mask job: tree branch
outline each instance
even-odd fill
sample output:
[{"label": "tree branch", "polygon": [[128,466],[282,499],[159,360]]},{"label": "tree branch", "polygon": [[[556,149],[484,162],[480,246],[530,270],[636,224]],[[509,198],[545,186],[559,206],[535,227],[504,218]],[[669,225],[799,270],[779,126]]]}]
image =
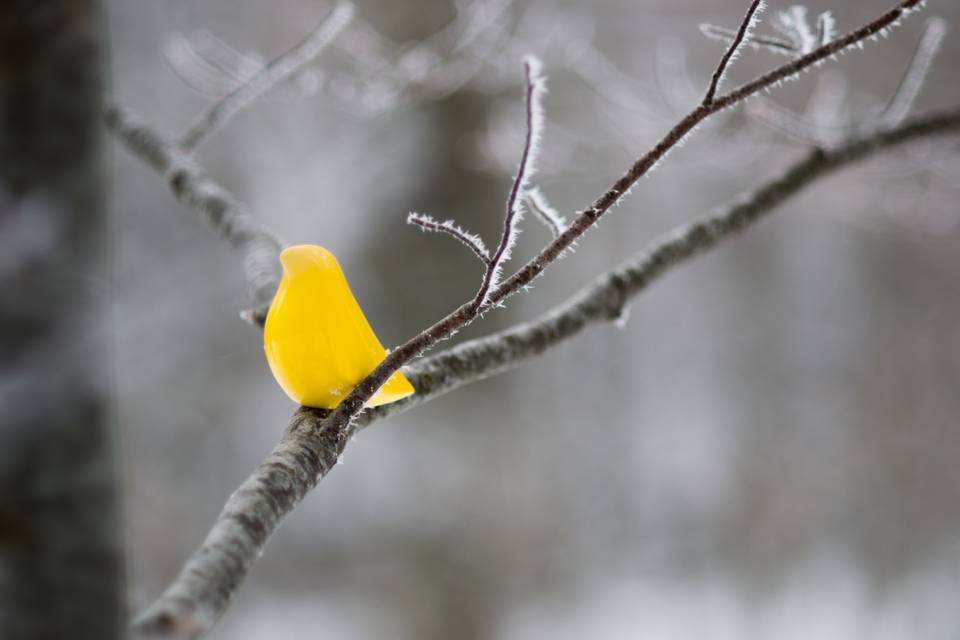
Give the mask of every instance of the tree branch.
[{"label": "tree branch", "polygon": [[529,57],[524,61],[525,81],[525,117],[526,133],[518,170],[509,193],[500,241],[491,258],[479,289],[472,305],[478,310],[487,304],[490,291],[495,289],[500,281],[504,264],[510,259],[518,232],[518,227],[523,212],[522,195],[534,170],[543,124],[542,106],[541,101],[545,90],[541,70],[541,63],[533,57]]},{"label": "tree branch", "polygon": [[[668,234],[542,316],[490,336],[472,340],[411,364],[404,373],[416,388],[416,394],[398,402],[366,410],[356,418],[356,429],[424,404],[456,388],[514,368],[596,324],[617,319],[631,299],[663,274],[712,248],[767,216],[778,206],[816,180],[884,150],[917,139],[960,131],[960,108],[914,119],[896,128],[850,141],[829,151],[813,150],[775,179],[718,212]],[[191,557],[175,581],[137,623],[138,631],[170,638],[197,638],[213,626],[281,519],[335,466],[349,438],[347,431],[325,427],[328,411],[302,408],[295,413],[280,444],[230,498],[201,547]]]},{"label": "tree branch", "polygon": [[185,153],[126,109],[116,105],[109,105],[106,111],[105,121],[108,128],[137,156],[162,175],[178,200],[192,209],[213,227],[215,231],[240,253],[252,304],[250,314],[252,321],[261,326],[280,280],[279,253],[283,245],[277,237],[251,215],[246,206],[226,189],[210,178],[191,156]]}]

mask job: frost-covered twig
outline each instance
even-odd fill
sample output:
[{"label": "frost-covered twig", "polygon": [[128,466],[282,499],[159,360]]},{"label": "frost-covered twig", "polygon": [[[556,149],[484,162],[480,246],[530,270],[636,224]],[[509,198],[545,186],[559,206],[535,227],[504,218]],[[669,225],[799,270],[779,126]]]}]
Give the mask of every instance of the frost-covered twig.
[{"label": "frost-covered twig", "polygon": [[579,333],[590,325],[620,318],[629,302],[655,280],[677,266],[711,249],[769,215],[780,205],[817,180],[869,157],[914,140],[960,132],[960,107],[914,119],[892,130],[851,139],[829,150],[812,150],[778,176],[709,215],[665,234],[615,268],[599,277],[591,284],[539,317],[497,333],[470,341],[412,363],[404,371],[418,392],[399,402],[367,410],[357,418],[360,426],[409,410],[463,385],[512,369]]},{"label": "frost-covered twig", "polygon": [[416,213],[409,213],[407,220],[408,224],[412,224],[426,231],[431,231],[439,233],[444,233],[454,238],[469,248],[483,263],[489,267],[491,260],[489,251],[480,237],[460,227],[452,220],[438,221],[428,215]]},{"label": "frost-covered twig", "polygon": [[[798,51],[791,41],[778,37],[759,34],[752,34],[749,39],[742,43],[742,46],[747,46],[755,50],[765,49],[778,54],[790,56],[796,55]],[[737,40],[738,31],[708,23],[701,23],[700,28],[702,34],[707,37],[731,45]]]},{"label": "frost-covered twig", "polygon": [[[679,122],[644,154],[604,193],[592,205],[578,214],[564,231],[517,272],[486,292],[479,306],[475,297],[395,349],[330,412],[302,409],[296,413],[287,434],[275,452],[232,497],[201,548],[195,552],[166,593],[141,618],[137,628],[169,637],[192,638],[204,634],[222,613],[280,519],[330,470],[359,426],[364,405],[391,375],[428,349],[477,319],[482,313],[526,287],[628,193],[631,188],[705,119],[759,92],[794,76],[839,52],[885,30],[918,5],[921,0],[902,0],[893,8],[866,25],[721,96],[711,95]],[[691,237],[696,246],[708,247],[752,221],[748,211],[735,215],[728,230],[717,232],[711,224],[694,229]],[[926,135],[958,125],[960,114],[953,112],[947,126],[942,122],[922,123],[921,128]],[[840,158],[818,150],[813,155],[811,162],[819,158]],[[766,207],[773,198],[768,194],[757,206]],[[878,133],[876,140],[883,140],[890,133]],[[656,260],[668,260],[663,254]]]},{"label": "frost-covered twig", "polygon": [[250,104],[281,81],[311,61],[324,50],[351,20],[354,12],[354,7],[351,3],[341,0],[329,15],[301,42],[264,67],[261,71],[242,84],[234,91],[207,110],[188,130],[182,137],[181,146],[184,150],[191,151],[207,137],[225,124],[228,119]]},{"label": "frost-covered twig", "polygon": [[509,193],[501,238],[485,273],[480,287],[474,299],[474,305],[478,310],[488,302],[488,295],[500,282],[503,266],[509,260],[518,232],[518,227],[523,211],[522,195],[533,172],[543,127],[542,98],[545,88],[539,60],[530,56],[524,61],[526,110],[526,134],[518,171]]},{"label": "frost-covered twig", "polygon": [[[836,81],[832,82],[832,87],[825,86],[822,75],[816,93],[811,99],[812,118],[797,114],[771,101],[762,101],[751,106],[750,114],[766,125],[790,137],[809,145],[828,146],[855,132],[842,125],[825,123],[824,115],[836,115],[844,96],[843,86],[838,92]],[[945,21],[939,18],[930,18],[898,85],[883,109],[868,116],[856,127],[856,131],[862,132],[891,127],[902,121],[909,113],[921,89],[947,29]]]},{"label": "frost-covered twig", "polygon": [[732,41],[721,58],[711,78],[707,92],[703,100],[703,104],[711,104],[728,67],[735,59],[743,42],[749,40],[752,30],[757,24],[758,15],[763,9],[765,5],[764,0],[752,0],[750,5]]},{"label": "frost-covered twig", "polygon": [[194,159],[126,109],[114,104],[107,108],[105,119],[107,126],[124,143],[127,148],[162,176],[178,200],[198,213],[219,234],[240,253],[252,304],[250,316],[255,323],[262,325],[268,308],[280,280],[279,253],[283,245],[273,233],[252,216],[245,205],[223,187],[209,177]]},{"label": "frost-covered twig", "polygon": [[489,292],[499,284],[504,265],[509,259],[519,231],[518,227],[522,217],[528,182],[533,172],[543,127],[542,98],[545,91],[545,83],[541,73],[540,61],[529,55],[524,61],[525,83],[525,116],[526,132],[518,170],[508,196],[501,237],[491,257],[480,238],[463,230],[452,221],[438,222],[429,216],[413,213],[409,215],[407,221],[424,229],[448,233],[464,243],[485,262],[486,268],[478,291],[473,302],[474,309],[479,310],[487,304]]},{"label": "frost-covered twig", "polygon": [[566,228],[566,221],[552,205],[547,201],[546,197],[538,187],[533,187],[526,191],[526,200],[531,210],[550,231],[551,231],[555,238],[564,232]]},{"label": "frost-covered twig", "polygon": [[[894,129],[859,138],[828,151],[814,150],[779,176],[720,211],[666,235],[550,311],[533,320],[492,335],[469,341],[414,363],[404,371],[418,392],[404,400],[364,411],[356,419],[353,430],[424,404],[453,389],[516,367],[580,333],[589,326],[621,317],[625,305],[657,278],[748,228],[795,194],[818,179],[882,151],[913,140],[960,131],[960,108],[912,120]],[[276,526],[336,463],[349,438],[345,431],[330,428],[328,411],[301,408],[295,413],[282,440],[255,472],[233,493],[200,549],[194,553],[164,595],[142,616],[136,627],[143,635],[170,638],[196,638],[208,631],[224,610]]]}]

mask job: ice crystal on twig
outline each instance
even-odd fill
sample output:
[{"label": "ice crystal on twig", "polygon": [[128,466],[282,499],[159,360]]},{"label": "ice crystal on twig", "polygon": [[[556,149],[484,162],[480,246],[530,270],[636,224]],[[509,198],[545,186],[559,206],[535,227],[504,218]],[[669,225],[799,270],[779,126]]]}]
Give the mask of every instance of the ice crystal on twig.
[{"label": "ice crystal on twig", "polygon": [[502,234],[497,248],[492,257],[480,288],[475,299],[477,305],[482,306],[487,302],[490,291],[496,288],[502,276],[503,266],[509,259],[518,234],[518,226],[523,214],[523,200],[522,195],[528,187],[528,182],[534,171],[543,125],[542,98],[545,92],[545,81],[541,73],[541,63],[536,57],[529,56],[524,59],[526,111],[526,134],[519,167],[508,197]]},{"label": "ice crystal on twig", "polygon": [[489,251],[480,237],[460,227],[452,220],[439,221],[428,215],[413,212],[408,215],[407,222],[421,228],[422,230],[448,234],[469,248],[484,264],[489,266],[490,262]]}]

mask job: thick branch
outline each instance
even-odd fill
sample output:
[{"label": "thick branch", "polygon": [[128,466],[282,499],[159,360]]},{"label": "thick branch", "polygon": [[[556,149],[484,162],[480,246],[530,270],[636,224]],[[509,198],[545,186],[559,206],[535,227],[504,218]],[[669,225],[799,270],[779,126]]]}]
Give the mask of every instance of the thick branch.
[{"label": "thick branch", "polygon": [[247,283],[253,307],[252,314],[255,323],[262,325],[280,279],[279,253],[283,245],[273,234],[250,214],[245,205],[223,187],[208,177],[191,156],[183,152],[126,109],[112,104],[106,111],[106,124],[131,151],[164,177],[177,199],[195,211],[241,254]]},{"label": "thick branch", "polygon": [[[418,393],[402,401],[365,411],[356,419],[356,429],[425,403],[453,389],[515,367],[584,330],[587,326],[619,317],[628,301],[661,275],[752,225],[813,181],[882,150],[911,140],[960,130],[960,108],[911,121],[895,129],[851,141],[828,151],[813,151],[775,179],[721,211],[671,233],[541,317],[499,333],[465,343],[410,365],[407,372]],[[173,638],[196,638],[208,630],[223,611],[280,520],[311,490],[337,462],[350,436],[343,430],[329,427],[326,411],[302,408],[295,413],[281,443],[230,498],[205,542],[191,557],[171,587],[141,618],[137,629]]]}]

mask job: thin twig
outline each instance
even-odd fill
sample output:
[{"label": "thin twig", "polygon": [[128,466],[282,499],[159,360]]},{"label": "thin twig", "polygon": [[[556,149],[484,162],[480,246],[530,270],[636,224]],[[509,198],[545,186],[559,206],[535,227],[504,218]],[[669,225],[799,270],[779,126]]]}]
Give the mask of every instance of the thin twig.
[{"label": "thin twig", "polygon": [[735,58],[743,42],[749,39],[752,28],[756,25],[755,18],[764,8],[764,0],[752,0],[751,4],[740,25],[734,38],[723,55],[713,74],[706,94],[703,100],[703,104],[711,104],[716,93],[729,65]]},{"label": "thin twig", "polygon": [[807,20],[807,8],[801,5],[793,5],[788,10],[778,12],[772,26],[793,40],[794,46],[800,54],[807,54],[821,43],[813,33]]},{"label": "thin twig", "polygon": [[240,253],[252,304],[250,317],[257,324],[262,325],[281,276],[279,258],[283,245],[277,237],[250,214],[246,206],[225,188],[210,178],[191,156],[185,153],[126,109],[116,105],[110,105],[106,110],[105,123],[129,149],[162,176],[178,200],[195,211]]},{"label": "thin twig", "polygon": [[[850,141],[829,151],[813,150],[775,179],[718,212],[668,234],[542,316],[493,335],[472,340],[412,364],[404,372],[416,388],[416,394],[398,402],[366,410],[357,417],[353,430],[424,404],[456,388],[514,368],[596,324],[618,318],[630,300],[663,274],[712,248],[759,221],[785,201],[816,180],[884,150],[917,139],[960,131],[960,107],[949,111],[918,118],[895,128]],[[327,428],[328,411],[301,408],[295,413],[280,444],[230,498],[201,547],[191,557],[169,589],[141,617],[136,629],[143,634],[169,638],[196,638],[212,628],[281,519],[334,467],[349,438],[344,431]]]},{"label": "thin twig", "polygon": [[180,146],[185,151],[192,151],[207,137],[221,127],[233,116],[268,91],[278,83],[311,61],[324,50],[352,19],[354,7],[351,3],[341,0],[330,14],[301,42],[268,64],[259,72],[209,109],[193,124],[183,136]]},{"label": "thin twig", "polygon": [[489,268],[491,261],[489,251],[480,237],[460,227],[452,220],[438,221],[428,215],[416,213],[409,213],[407,220],[408,224],[413,224],[426,231],[444,233],[454,238],[466,246]]},{"label": "thin twig", "polygon": [[521,196],[532,173],[542,129],[543,118],[541,101],[545,88],[541,73],[539,60],[530,56],[524,60],[525,79],[526,117],[525,115],[526,135],[518,171],[509,193],[501,238],[484,275],[481,285],[474,299],[474,305],[478,310],[487,303],[489,292],[498,286],[504,264],[510,257],[518,232],[517,228],[523,213]]}]

